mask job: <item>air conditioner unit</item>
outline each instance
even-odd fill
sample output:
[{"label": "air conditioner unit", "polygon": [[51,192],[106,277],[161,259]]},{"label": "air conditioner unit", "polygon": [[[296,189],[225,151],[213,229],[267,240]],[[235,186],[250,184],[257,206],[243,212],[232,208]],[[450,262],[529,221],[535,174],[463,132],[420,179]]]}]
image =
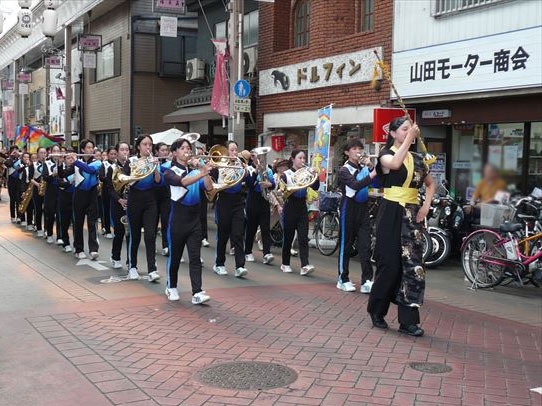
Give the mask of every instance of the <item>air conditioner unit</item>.
[{"label": "air conditioner unit", "polygon": [[257,48],[255,47],[250,47],[252,48],[247,48],[244,50],[243,57],[243,69],[244,75],[250,75],[254,74],[256,70],[257,58]]},{"label": "air conditioner unit", "polygon": [[205,61],[197,58],[193,58],[186,61],[186,81],[200,81],[205,79]]}]

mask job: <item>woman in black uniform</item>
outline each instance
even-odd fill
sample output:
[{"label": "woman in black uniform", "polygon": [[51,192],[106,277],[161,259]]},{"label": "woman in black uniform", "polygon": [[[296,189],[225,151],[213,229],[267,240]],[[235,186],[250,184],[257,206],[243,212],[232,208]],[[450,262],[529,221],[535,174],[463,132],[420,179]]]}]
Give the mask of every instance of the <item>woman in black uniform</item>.
[{"label": "woman in black uniform", "polygon": [[[56,227],[57,245],[63,245],[59,221],[57,217],[58,209],[58,195],[59,191],[58,186],[58,168],[59,158],[51,158],[46,160],[43,170],[43,178],[46,182],[47,185],[45,190],[44,203],[45,225],[45,230],[47,238],[47,242],[50,244],[54,243],[53,236],[53,227],[56,222]],[[57,144],[51,147],[49,152],[52,154],[56,154],[60,153],[60,148]]]},{"label": "woman in black uniform", "polygon": [[[435,189],[435,185],[421,154],[408,152],[410,147],[419,133],[418,126],[406,118],[396,118],[390,124],[387,146],[380,153],[377,171],[381,177],[384,193],[377,217],[375,257],[377,264],[375,279],[370,295],[367,309],[374,327],[385,329],[389,326],[384,319],[392,302],[398,305],[398,320],[400,324],[399,331],[412,336],[421,336],[425,333],[420,327],[419,307],[423,304],[425,285],[425,273],[422,262],[423,242],[422,231],[423,221],[429,210]],[[418,189],[425,184],[426,188],[426,200],[420,208],[418,197]]]}]

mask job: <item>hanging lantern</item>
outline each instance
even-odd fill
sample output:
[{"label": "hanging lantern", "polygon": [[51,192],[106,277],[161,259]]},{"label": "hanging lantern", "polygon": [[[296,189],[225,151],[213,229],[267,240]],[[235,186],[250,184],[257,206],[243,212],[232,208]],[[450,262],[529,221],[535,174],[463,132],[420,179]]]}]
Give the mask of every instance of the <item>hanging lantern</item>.
[{"label": "hanging lantern", "polygon": [[52,37],[56,34],[58,22],[58,18],[56,10],[51,9],[47,9],[43,11],[42,20],[42,33],[47,37]]},{"label": "hanging lantern", "polygon": [[23,38],[27,38],[32,32],[32,12],[28,9],[24,8],[24,9],[19,10],[18,15],[17,27],[17,31]]},{"label": "hanging lantern", "polygon": [[44,3],[45,7],[48,9],[56,9],[59,5],[60,4],[60,0],[45,0]]},{"label": "hanging lantern", "polygon": [[18,6],[24,9],[29,9],[32,4],[32,0],[18,0]]},{"label": "hanging lantern", "polygon": [[272,149],[276,152],[280,152],[284,149],[285,143],[285,139],[284,134],[273,134],[271,137]]}]

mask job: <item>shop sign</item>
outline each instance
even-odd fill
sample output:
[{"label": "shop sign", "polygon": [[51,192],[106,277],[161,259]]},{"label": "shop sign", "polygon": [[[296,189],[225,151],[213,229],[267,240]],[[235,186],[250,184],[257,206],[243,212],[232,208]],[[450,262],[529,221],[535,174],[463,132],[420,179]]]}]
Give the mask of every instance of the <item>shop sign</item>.
[{"label": "shop sign", "polygon": [[31,82],[31,75],[30,73],[20,72],[17,75],[17,79],[19,82],[26,83]]},{"label": "shop sign", "polygon": [[451,117],[451,110],[443,109],[441,110],[423,110],[422,113],[422,118],[427,119],[434,119],[447,118]]},{"label": "shop sign", "polygon": [[8,90],[14,90],[14,81],[12,80],[6,79],[2,79],[1,82],[1,88],[3,91]]},{"label": "shop sign", "polygon": [[54,55],[53,56],[49,56],[45,57],[45,66],[47,66],[50,68],[57,69],[62,68],[62,57]]},{"label": "shop sign", "polygon": [[506,89],[511,88],[538,87],[542,85],[542,26],[527,29],[421,48],[394,53],[392,66],[394,81],[402,97],[415,97]]},{"label": "shop sign", "polygon": [[158,13],[163,12],[168,13],[181,14],[185,14],[186,10],[186,0],[155,0],[153,3],[153,12]]},{"label": "shop sign", "polygon": [[78,51],[100,51],[102,44],[102,36],[100,35],[81,34],[78,38]]},{"label": "shop sign", "polygon": [[[373,111],[373,142],[380,143],[386,143],[388,135],[390,122],[394,119],[399,117],[403,117],[405,114],[403,110],[399,108],[375,108]],[[408,109],[409,114],[412,119],[415,119],[416,115],[416,109]]]},{"label": "shop sign", "polygon": [[374,49],[382,59],[382,47],[369,49],[302,62],[295,64],[268,69],[260,72],[259,77],[259,95],[263,96],[341,85],[372,81],[376,59]]},{"label": "shop sign", "polygon": [[169,16],[160,16],[160,36],[163,37],[173,37],[173,38],[177,37],[178,26],[178,22],[177,17]]}]

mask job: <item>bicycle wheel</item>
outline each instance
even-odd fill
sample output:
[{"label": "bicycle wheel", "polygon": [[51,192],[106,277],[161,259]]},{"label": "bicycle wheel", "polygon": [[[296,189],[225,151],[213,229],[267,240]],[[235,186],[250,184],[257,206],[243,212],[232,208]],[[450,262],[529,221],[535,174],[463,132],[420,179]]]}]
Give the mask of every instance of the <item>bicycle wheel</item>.
[{"label": "bicycle wheel", "polygon": [[281,247],[283,243],[283,231],[281,222],[280,221],[275,224],[275,226],[270,230],[270,234],[272,242],[274,246]]},{"label": "bicycle wheel", "polygon": [[461,250],[461,256],[464,273],[471,283],[477,287],[484,288],[490,288],[499,285],[505,277],[505,272],[506,266],[501,264],[496,263],[500,259],[506,259],[506,252],[502,245],[495,246],[496,242],[502,239],[500,235],[490,230],[478,230],[468,236],[464,243]]},{"label": "bicycle wheel", "polygon": [[324,214],[319,218],[315,234],[316,246],[320,253],[326,256],[330,256],[337,250],[340,230],[338,214],[329,212]]},{"label": "bicycle wheel", "polygon": [[432,245],[432,241],[431,237],[425,228],[422,232],[423,238],[423,247],[422,260],[425,264],[425,262],[433,251]]}]

